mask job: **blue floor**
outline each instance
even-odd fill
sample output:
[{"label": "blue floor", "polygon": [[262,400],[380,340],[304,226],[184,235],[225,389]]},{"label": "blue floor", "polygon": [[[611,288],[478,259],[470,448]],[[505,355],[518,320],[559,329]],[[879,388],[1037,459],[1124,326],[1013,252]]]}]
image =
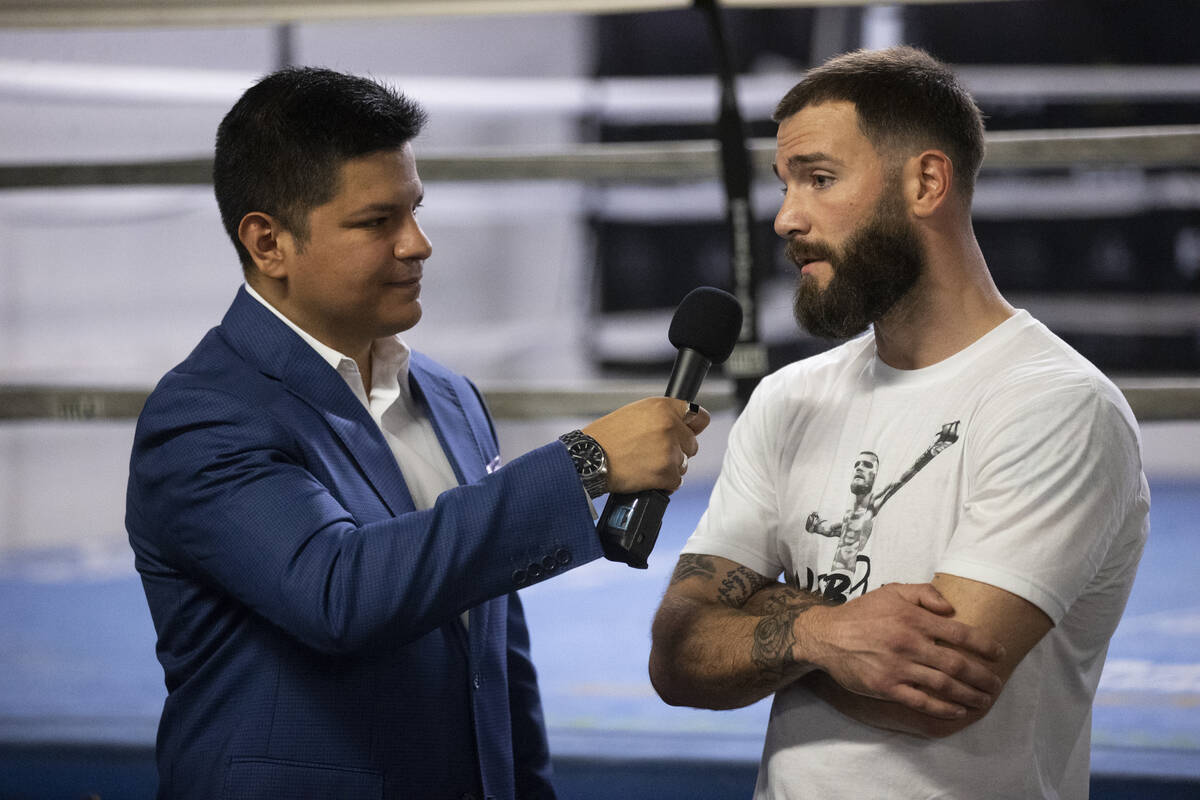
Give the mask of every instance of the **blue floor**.
[{"label": "blue floor", "polygon": [[[749,793],[766,723],[766,703],[728,713],[669,708],[654,696],[646,674],[650,621],[680,548],[703,509],[709,487],[691,486],[675,494],[649,570],[640,571],[601,561],[523,592],[541,678],[546,714],[564,798],[613,797],[613,776],[638,783],[638,796],[741,797]],[[0,762],[0,798],[81,796],[81,784],[64,793],[50,790],[49,775],[68,781],[76,773],[109,788],[103,799],[148,797],[154,776],[149,754],[164,693],[149,615],[131,562],[115,576],[91,579],[71,552],[35,552],[0,560]],[[1094,713],[1094,797],[1195,797],[1200,795],[1200,599],[1194,587],[1200,555],[1200,484],[1153,481],[1152,533],[1125,617],[1113,641]],[[698,786],[684,789],[689,774]]]}]

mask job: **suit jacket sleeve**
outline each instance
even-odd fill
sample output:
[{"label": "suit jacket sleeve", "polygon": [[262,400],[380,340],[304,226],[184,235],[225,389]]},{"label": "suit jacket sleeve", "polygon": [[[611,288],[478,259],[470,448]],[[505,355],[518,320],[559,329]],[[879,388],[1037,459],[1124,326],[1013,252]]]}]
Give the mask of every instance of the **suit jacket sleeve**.
[{"label": "suit jacket sleeve", "polygon": [[464,610],[539,579],[522,568],[551,554],[558,555],[555,574],[599,557],[601,550],[569,456],[558,442],[536,449],[477,481],[442,493],[433,509],[393,514],[381,503],[337,438],[313,436],[314,422],[301,423],[274,409],[270,400],[187,381],[151,396],[139,422],[132,459],[128,526],[144,573],[177,567],[202,578],[311,647],[334,653],[353,652],[380,636],[409,642],[453,619]]}]

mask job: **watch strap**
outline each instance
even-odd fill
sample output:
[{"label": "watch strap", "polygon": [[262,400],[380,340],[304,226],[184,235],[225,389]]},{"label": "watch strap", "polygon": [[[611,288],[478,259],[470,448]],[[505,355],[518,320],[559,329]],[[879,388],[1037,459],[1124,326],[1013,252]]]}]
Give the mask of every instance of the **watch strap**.
[{"label": "watch strap", "polygon": [[562,435],[558,438],[566,447],[588,496],[593,499],[607,492],[608,478],[608,467],[607,456],[601,445],[592,437],[579,430],[575,430]]}]

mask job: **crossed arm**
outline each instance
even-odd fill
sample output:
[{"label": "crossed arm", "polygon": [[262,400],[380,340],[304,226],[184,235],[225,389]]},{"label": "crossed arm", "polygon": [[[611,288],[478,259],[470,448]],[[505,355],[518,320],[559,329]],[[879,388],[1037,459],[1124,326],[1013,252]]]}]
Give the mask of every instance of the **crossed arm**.
[{"label": "crossed arm", "polygon": [[669,704],[719,709],[745,706],[796,681],[845,714],[869,725],[925,736],[945,736],[981,718],[992,705],[1015,666],[1050,627],[1050,620],[1028,601],[981,583],[939,574],[931,584],[889,584],[840,606],[828,604],[818,595],[784,586],[730,560],[713,556],[683,554],[654,621],[650,673],[656,691]]}]

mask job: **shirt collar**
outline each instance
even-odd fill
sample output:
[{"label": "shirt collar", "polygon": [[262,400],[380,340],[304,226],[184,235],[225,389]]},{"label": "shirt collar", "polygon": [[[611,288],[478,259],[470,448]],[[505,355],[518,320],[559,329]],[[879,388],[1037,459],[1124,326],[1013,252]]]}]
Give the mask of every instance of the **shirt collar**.
[{"label": "shirt collar", "polygon": [[[402,391],[408,394],[408,374],[411,351],[398,335],[376,339],[371,347],[373,383],[378,385],[380,379],[393,374]],[[343,362],[355,363],[350,357],[321,342],[297,325],[258,293],[248,282],[243,285],[249,295],[264,306],[298,335],[309,345],[336,371],[340,373]]]}]

